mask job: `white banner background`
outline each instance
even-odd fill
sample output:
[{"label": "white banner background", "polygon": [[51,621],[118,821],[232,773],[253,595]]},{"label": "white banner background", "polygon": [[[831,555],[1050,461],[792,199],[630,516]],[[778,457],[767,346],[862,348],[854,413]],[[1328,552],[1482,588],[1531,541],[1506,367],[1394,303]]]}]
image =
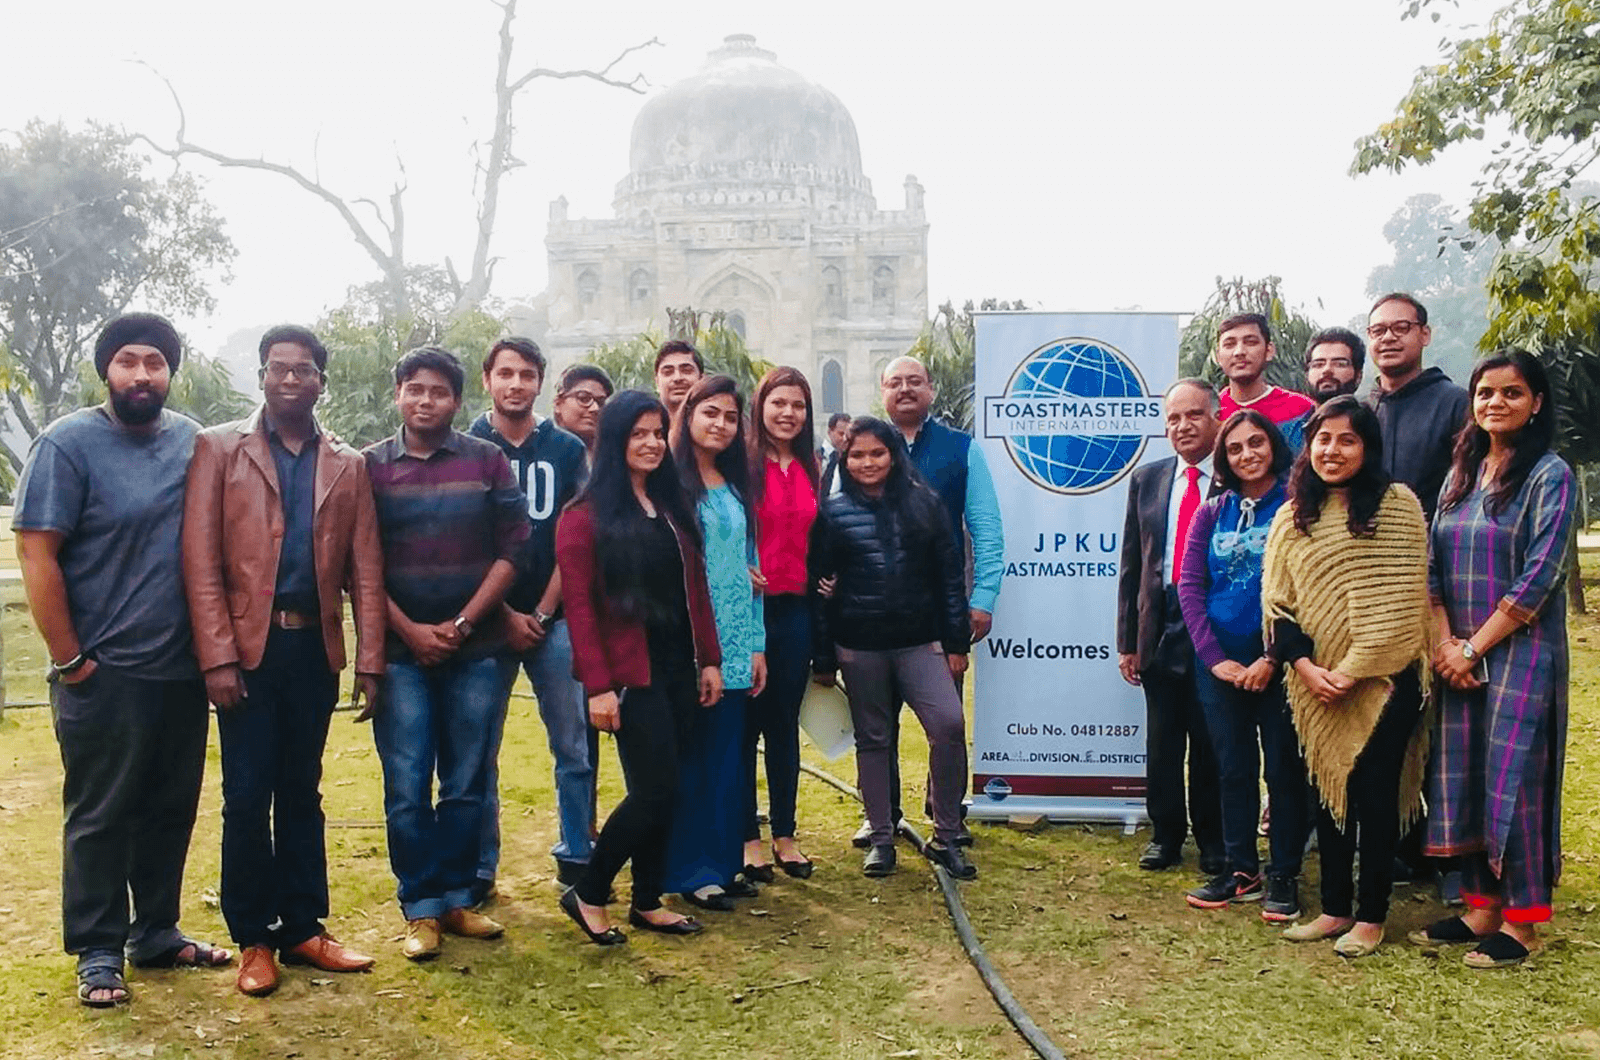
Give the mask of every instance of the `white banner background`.
[{"label": "white banner background", "polygon": [[[976,649],[971,816],[989,818],[1039,814],[1066,820],[1118,820],[1130,825],[1144,818],[1145,705],[1141,691],[1123,682],[1116,663],[1117,584],[1128,484],[1133,467],[1172,454],[1160,428],[1159,397],[1175,378],[1179,330],[1174,314],[1120,313],[1095,314],[1007,313],[977,315],[974,432],[995,479],[1004,521],[1006,572],[991,634]],[[1089,407],[1067,395],[1033,406],[1002,400],[1019,368],[1041,350],[1063,339],[1088,340],[1121,353],[1144,383],[1142,399],[1098,401],[1076,388]],[[1072,495],[1040,485],[1020,468],[1006,431],[1061,433],[1059,416],[1081,415],[1071,434],[1100,433],[1107,424],[1132,425],[1149,440],[1119,476],[1126,449]],[[1056,430],[1026,419],[1042,414],[1053,419]]]}]

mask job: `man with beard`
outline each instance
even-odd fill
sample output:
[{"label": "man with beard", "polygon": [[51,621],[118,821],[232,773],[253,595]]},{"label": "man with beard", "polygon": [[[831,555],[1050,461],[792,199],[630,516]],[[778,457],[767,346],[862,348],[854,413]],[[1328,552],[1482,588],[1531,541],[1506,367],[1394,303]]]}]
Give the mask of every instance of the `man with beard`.
[{"label": "man with beard", "polygon": [[375,962],[328,936],[323,923],[329,912],[324,823],[319,790],[323,752],[344,663],[343,592],[348,583],[357,638],[354,688],[362,722],[375,711],[382,672],[385,601],[374,505],[364,460],[357,451],[325,436],[312,413],[323,388],[328,351],[310,330],[286,324],[266,331],[259,343],[262,407],[249,417],[202,431],[189,469],[183,538],[184,581],[194,628],[195,652],[217,715],[223,774],[222,911],[242,956],[236,987],[249,997],[269,994],[280,984],[274,951],[288,963],[308,964],[327,972],[363,972]]},{"label": "man with beard", "polygon": [[1366,348],[1361,338],[1352,331],[1341,327],[1331,327],[1318,332],[1308,341],[1305,357],[1307,382],[1314,399],[1320,403],[1337,396],[1355,393],[1359,387],[1365,362]]},{"label": "man with beard", "polygon": [[1303,395],[1266,382],[1266,365],[1275,357],[1276,351],[1267,317],[1257,313],[1240,313],[1223,320],[1219,326],[1215,360],[1229,382],[1220,395],[1219,418],[1222,423],[1241,408],[1254,408],[1278,426],[1291,450],[1297,453],[1303,445],[1303,422],[1316,405]]},{"label": "man with beard", "polygon": [[225,966],[231,953],[184,936],[177,926],[182,876],[201,786],[208,730],[206,690],[191,650],[191,630],[179,558],[185,479],[199,424],[164,408],[171,377],[181,363],[181,340],[170,322],[152,313],[131,313],[111,321],[96,340],[93,363],[110,391],[106,404],[66,414],[37,438],[17,486],[13,526],[28,603],[52,661],[47,676],[63,767],[63,932],[66,951],[77,956],[78,999],[93,1008],[122,1004],[130,998],[123,975],[124,953],[138,967]]},{"label": "man with beard", "polygon": [[[1421,503],[1426,520],[1431,524],[1444,480],[1451,466],[1455,436],[1470,418],[1471,396],[1436,366],[1422,368],[1423,351],[1432,339],[1426,308],[1415,297],[1399,291],[1380,296],[1369,312],[1368,339],[1377,377],[1369,398],[1381,426],[1383,440],[1382,467],[1391,478],[1412,488]],[[1461,905],[1461,875],[1448,859],[1427,859],[1421,854],[1420,841],[1426,821],[1415,821],[1401,841],[1399,859],[1409,872],[1396,875],[1400,881],[1420,875],[1434,860],[1440,899],[1447,905]]]},{"label": "man with beard", "polygon": [[704,362],[699,352],[690,343],[680,340],[670,340],[661,346],[655,358],[654,374],[656,389],[670,416],[675,417],[690,390],[700,379],[704,373]]},{"label": "man with beard", "polygon": [[[1212,451],[1220,427],[1216,391],[1204,379],[1181,379],[1168,389],[1164,403],[1166,434],[1177,455],[1141,465],[1131,474],[1119,570],[1117,642],[1120,673],[1127,683],[1142,688],[1147,704],[1147,809],[1154,836],[1138,860],[1139,868],[1156,872],[1181,863],[1184,838],[1193,829],[1202,873],[1212,877],[1224,870],[1218,767],[1196,688],[1194,648],[1182,616],[1176,591],[1187,532],[1213,478]],[[1262,894],[1259,876],[1252,886],[1231,896],[1232,902],[1259,899]],[[1188,790],[1186,814],[1185,785],[1186,751]]]},{"label": "man with beard", "polygon": [[[590,858],[595,813],[594,761],[598,756],[598,732],[589,724],[586,694],[572,674],[573,654],[567,623],[561,607],[562,587],[555,561],[555,527],[561,512],[576,493],[585,472],[586,450],[581,440],[532,411],[544,380],[546,361],[537,344],[523,337],[506,337],[495,343],[483,365],[483,382],[493,405],[471,424],[468,434],[496,444],[508,459],[525,497],[532,528],[523,568],[505,599],[507,699],[519,669],[525,669],[534,692],[552,756],[560,836],[552,851],[560,884],[574,886]],[[500,848],[497,773],[490,780],[476,896],[481,900],[493,893]],[[503,703],[496,722],[494,762],[506,713]]]}]

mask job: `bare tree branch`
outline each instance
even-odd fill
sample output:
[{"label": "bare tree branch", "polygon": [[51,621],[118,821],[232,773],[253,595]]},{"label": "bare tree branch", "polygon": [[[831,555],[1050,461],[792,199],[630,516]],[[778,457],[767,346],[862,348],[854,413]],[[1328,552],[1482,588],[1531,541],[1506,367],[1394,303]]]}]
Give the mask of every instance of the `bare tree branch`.
[{"label": "bare tree branch", "polygon": [[654,46],[661,46],[659,39],[654,37],[647,41],[630,46],[600,70],[560,70],[538,67],[529,70],[510,85],[510,90],[515,93],[532,81],[539,78],[562,79],[585,78],[611,86],[642,94],[649,83],[642,73],[626,81],[611,77],[610,73],[630,54]]}]

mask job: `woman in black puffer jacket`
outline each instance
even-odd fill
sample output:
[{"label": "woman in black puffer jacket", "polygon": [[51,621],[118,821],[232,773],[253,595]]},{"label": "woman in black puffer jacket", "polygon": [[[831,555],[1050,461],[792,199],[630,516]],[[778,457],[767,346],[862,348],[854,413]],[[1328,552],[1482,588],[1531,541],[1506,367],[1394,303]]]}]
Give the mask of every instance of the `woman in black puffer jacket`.
[{"label": "woman in black puffer jacket", "polygon": [[962,557],[941,501],[916,475],[899,432],[882,420],[863,416],[852,423],[840,465],[842,492],[824,500],[812,529],[808,562],[811,585],[832,578],[831,596],[815,596],[814,674],[817,681],[829,685],[842,670],[855,730],[858,782],[874,836],[862,871],[869,876],[885,876],[895,869],[893,825],[890,819],[891,715],[903,697],[923,725],[930,744],[931,801],[936,829],[927,854],[958,879],[974,878],[976,870],[955,843],[967,773],[966,735],[961,699],[955,679],[966,670],[970,636]]}]

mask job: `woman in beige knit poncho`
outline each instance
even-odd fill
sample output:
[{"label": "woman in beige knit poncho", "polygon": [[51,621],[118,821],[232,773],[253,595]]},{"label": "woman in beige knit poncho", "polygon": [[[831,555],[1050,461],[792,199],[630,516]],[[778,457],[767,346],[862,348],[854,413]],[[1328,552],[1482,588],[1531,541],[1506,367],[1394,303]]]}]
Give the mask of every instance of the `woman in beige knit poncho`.
[{"label": "woman in beige knit poncho", "polygon": [[[1394,853],[1402,830],[1420,808],[1428,729],[1421,724],[1430,642],[1425,524],[1419,502],[1405,486],[1391,483],[1381,469],[1381,433],[1374,413],[1349,396],[1333,399],[1313,413],[1304,430],[1308,442],[1291,475],[1288,500],[1275,517],[1266,546],[1263,586],[1265,622],[1273,657],[1289,664],[1285,686],[1309,771],[1323,802],[1318,821],[1322,914],[1283,933],[1291,942],[1336,938],[1335,950],[1348,958],[1368,955],[1381,943],[1392,885]],[[1360,888],[1351,885],[1359,825]]]}]

